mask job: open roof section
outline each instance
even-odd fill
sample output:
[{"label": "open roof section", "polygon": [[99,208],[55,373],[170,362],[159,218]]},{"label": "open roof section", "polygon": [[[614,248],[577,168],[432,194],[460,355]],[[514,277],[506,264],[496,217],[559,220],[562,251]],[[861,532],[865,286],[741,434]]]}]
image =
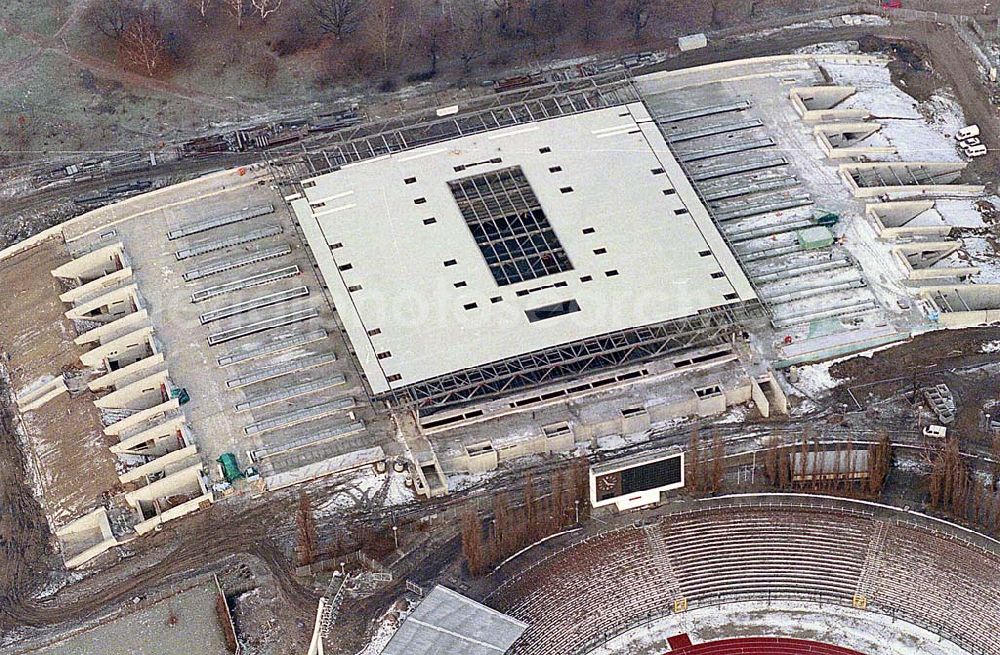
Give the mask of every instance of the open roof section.
[{"label": "open roof section", "polygon": [[[681,346],[671,335],[705,328],[716,336],[726,313],[713,313],[713,308],[733,308],[757,297],[641,102],[522,124],[363,161],[302,182],[304,197],[291,202],[374,392],[403,391],[402,396],[418,402],[450,379],[480,378],[494,391],[555,379],[554,375],[519,376],[522,361],[535,368],[539,357],[555,365],[574,359],[574,366],[553,366],[549,372],[579,373],[579,352],[588,352],[595,369],[659,355]],[[563,264],[542,267],[543,277],[505,274],[503,286],[491,266],[517,257],[492,261],[498,234],[476,236],[453,190],[465,180],[492,180],[501,176],[510,169],[514,186],[494,197],[494,214],[524,250]],[[512,190],[517,191],[518,226],[507,225]],[[599,351],[612,341],[622,356],[601,357]],[[512,364],[487,370],[486,365],[502,362]]]},{"label": "open roof section", "polygon": [[519,165],[483,174],[471,176],[448,182],[462,215],[483,255],[497,284],[503,286],[571,270],[572,266],[527,179]]}]

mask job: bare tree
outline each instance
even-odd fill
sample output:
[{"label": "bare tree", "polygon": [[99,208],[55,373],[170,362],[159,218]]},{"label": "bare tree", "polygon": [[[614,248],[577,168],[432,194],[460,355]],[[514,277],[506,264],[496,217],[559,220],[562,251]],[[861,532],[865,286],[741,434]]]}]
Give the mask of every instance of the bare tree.
[{"label": "bare tree", "polygon": [[223,0],[230,14],[236,19],[237,29],[242,29],[243,19],[247,12],[247,0]]},{"label": "bare tree", "polygon": [[893,450],[890,438],[887,432],[882,431],[876,444],[869,447],[868,454],[868,471],[867,490],[869,494],[874,497],[881,495],[892,467],[893,461]]},{"label": "bare tree", "polygon": [[369,11],[369,5],[367,0],[307,0],[320,28],[324,31],[332,34],[338,39],[355,32]]},{"label": "bare tree", "polygon": [[526,32],[530,38],[535,52],[540,52],[541,41],[544,37],[549,49],[554,49],[557,40],[565,28],[566,8],[562,2],[554,2],[550,0],[526,0],[527,23]]},{"label": "bare tree", "polygon": [[269,88],[278,72],[278,66],[273,56],[269,53],[265,51],[260,53],[251,65],[251,69],[260,79],[265,89]]},{"label": "bare tree", "polygon": [[580,0],[576,12],[582,22],[581,30],[580,34],[583,39],[584,43],[590,44],[597,35],[597,29],[601,22],[600,6],[604,5],[597,0]]},{"label": "bare tree", "polygon": [[125,30],[119,43],[119,51],[122,61],[126,67],[133,68],[150,77],[161,71],[164,63],[166,43],[155,16],[152,12],[144,12],[130,22]]},{"label": "bare tree", "polygon": [[368,17],[368,26],[367,33],[373,49],[379,56],[383,72],[388,72],[390,61],[398,51],[405,38],[406,26],[401,9],[402,0],[372,0],[372,10]]},{"label": "bare tree", "polygon": [[252,5],[260,16],[262,22],[269,16],[281,8],[282,0],[251,0]]},{"label": "bare tree", "polygon": [[444,47],[450,40],[452,29],[451,21],[445,16],[439,13],[426,18],[421,22],[420,29],[415,42],[428,55],[429,63],[428,76],[432,77],[437,74],[439,58]]},{"label": "bare tree", "polygon": [[31,144],[32,129],[27,116],[19,115],[16,119],[12,116],[6,118],[0,127],[0,164],[9,164],[21,160]]},{"label": "bare tree", "polygon": [[304,492],[300,494],[297,515],[298,543],[297,552],[297,559],[300,566],[310,565],[315,559],[318,544],[318,540],[312,506],[308,497]]},{"label": "bare tree", "polygon": [[462,549],[470,575],[479,576],[484,572],[486,565],[486,559],[480,520],[475,510],[469,509],[461,517]]},{"label": "bare tree", "polygon": [[701,446],[700,435],[697,427],[693,427],[691,433],[687,461],[687,469],[685,477],[686,486],[694,493],[698,493],[702,488],[702,473]]},{"label": "bare tree", "polygon": [[993,437],[991,448],[991,457],[993,461],[990,469],[991,489],[995,492],[999,490],[1000,484],[1000,435],[998,435]]},{"label": "bare tree", "polygon": [[712,449],[711,488],[712,493],[717,493],[722,490],[725,476],[725,449],[724,444],[718,433],[713,434]]},{"label": "bare tree", "polygon": [[202,18],[205,18],[211,6],[215,4],[215,0],[187,0],[189,5],[197,11]]},{"label": "bare tree", "polygon": [[639,40],[643,29],[647,26],[652,15],[652,9],[656,0],[624,0],[621,8],[620,15],[622,19],[630,28],[635,41]]},{"label": "bare tree", "polygon": [[465,0],[453,14],[454,30],[457,36],[457,46],[458,54],[463,66],[463,71],[466,75],[471,72],[473,62],[484,56],[487,50],[487,45],[486,41],[489,30],[489,11],[488,0]]},{"label": "bare tree", "polygon": [[106,36],[115,40],[120,40],[128,27],[139,15],[142,11],[142,6],[139,0],[99,0],[88,6],[86,19],[93,27]]}]

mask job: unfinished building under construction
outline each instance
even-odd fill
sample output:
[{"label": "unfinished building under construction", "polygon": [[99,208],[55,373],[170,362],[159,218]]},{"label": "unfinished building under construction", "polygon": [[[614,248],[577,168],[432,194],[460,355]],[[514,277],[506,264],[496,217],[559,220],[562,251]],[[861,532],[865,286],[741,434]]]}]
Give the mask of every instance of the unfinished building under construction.
[{"label": "unfinished building under construction", "polygon": [[[994,322],[1000,309],[1000,287],[981,248],[950,229],[983,190],[963,178],[965,164],[940,126],[916,123],[916,108],[892,86],[883,58],[820,54],[747,60],[640,76],[606,75],[545,84],[450,108],[310,137],[251,168],[216,173],[90,212],[2,254],[7,266],[46,266],[51,285],[31,287],[59,357],[28,351],[13,356],[11,382],[41,467],[56,467],[71,451],[50,447],[64,427],[55,408],[68,403],[87,429],[86,454],[91,471],[82,494],[43,480],[41,494],[69,565],[79,565],[113,546],[230,495],[271,490],[330,475],[405,465],[416,493],[447,494],[450,474],[487,472],[516,457],[593,449],[612,451],[669,420],[718,414],[734,405],[750,404],[763,415],[788,411],[780,369],[906,340],[919,331]],[[891,104],[896,119],[872,119],[877,104]]]}]

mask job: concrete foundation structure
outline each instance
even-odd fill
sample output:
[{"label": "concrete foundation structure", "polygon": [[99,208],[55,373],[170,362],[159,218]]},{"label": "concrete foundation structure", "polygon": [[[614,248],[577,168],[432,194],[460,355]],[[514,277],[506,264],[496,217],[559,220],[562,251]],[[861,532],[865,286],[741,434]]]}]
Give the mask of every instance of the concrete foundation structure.
[{"label": "concrete foundation structure", "polygon": [[921,162],[875,162],[843,164],[839,168],[840,175],[856,198],[871,198],[891,194],[926,195],[980,195],[984,189],[983,185],[957,183],[966,164],[962,163]]},{"label": "concrete foundation structure", "polygon": [[71,569],[78,568],[119,544],[113,534],[106,509],[102,507],[94,510],[88,514],[73,521],[62,528],[56,531],[55,535],[59,543],[66,568]]},{"label": "concrete foundation structure", "polygon": [[856,93],[856,89],[852,86],[818,85],[806,87],[793,87],[789,92],[789,97],[796,112],[804,122],[815,122],[843,120],[864,120],[870,115],[866,109],[835,109],[839,104]]},{"label": "concrete foundation structure", "polygon": [[94,391],[123,386],[123,382],[137,378],[164,364],[166,356],[161,352],[153,336],[153,329],[147,326],[111,341],[81,356],[81,362],[97,370],[99,376],[88,383],[89,388]]},{"label": "concrete foundation structure", "polygon": [[872,222],[880,238],[886,240],[893,240],[924,236],[931,237],[947,235],[952,230],[951,226],[943,223],[939,225],[911,225],[912,220],[935,207],[935,200],[923,200],[922,201],[870,202],[866,207],[866,215]]},{"label": "concrete foundation structure", "polygon": [[823,123],[814,127],[813,132],[821,149],[829,159],[859,158],[879,155],[889,155],[897,153],[897,149],[892,146],[882,146],[862,145],[863,141],[883,128],[881,124],[872,122],[858,122],[854,123]]},{"label": "concrete foundation structure", "polygon": [[66,312],[66,317],[71,320],[104,325],[112,323],[125,316],[136,312],[143,307],[138,292],[138,287],[134,284],[124,286],[112,289],[91,299],[75,304],[73,308]]},{"label": "concrete foundation structure", "polygon": [[928,303],[932,320],[947,328],[959,328],[992,325],[1000,322],[1000,284],[984,284],[980,285],[956,285],[923,287],[919,289],[920,296]]},{"label": "concrete foundation structure", "polygon": [[123,438],[116,444],[110,447],[111,451],[117,454],[128,455],[137,455],[157,457],[185,447],[192,443],[190,433],[186,426],[186,418],[182,413]]},{"label": "concrete foundation structure", "polygon": [[115,272],[128,268],[128,261],[121,241],[109,245],[99,246],[92,250],[77,255],[70,261],[58,267],[52,271],[52,276],[65,281],[70,287],[79,287]]},{"label": "concrete foundation structure", "polygon": [[125,493],[125,499],[135,510],[140,521],[133,526],[136,533],[142,535],[169,521],[191,513],[213,502],[213,495],[204,482],[204,468],[199,462],[185,466],[186,460],[169,467],[162,471],[163,477],[146,477],[138,482],[144,481],[149,484]]},{"label": "concrete foundation structure", "polygon": [[130,413],[143,411],[157,406],[170,399],[170,392],[173,387],[167,372],[162,371],[133,382],[97,399],[94,403],[98,408],[108,410],[125,410]]},{"label": "concrete foundation structure", "polygon": [[894,256],[905,271],[908,280],[924,280],[946,278],[966,278],[979,273],[979,268],[974,266],[948,264],[943,261],[961,248],[961,243],[953,240],[946,241],[916,241],[895,246],[892,251]]},{"label": "concrete foundation structure", "polygon": [[59,299],[74,306],[65,315],[75,322],[81,334],[77,341],[92,348],[80,355],[80,362],[94,372],[87,386],[92,391],[105,393],[93,402],[104,415],[105,434],[118,437],[119,441],[109,449],[121,459],[119,480],[126,490],[125,500],[136,512],[133,528],[139,535],[152,530],[164,522],[192,512],[215,500],[203,479],[204,467],[189,430],[166,365],[166,355],[155,337],[145,304],[141,299],[138,282],[121,242],[89,249],[51,273],[70,287]]},{"label": "concrete foundation structure", "polygon": [[64,376],[60,375],[51,378],[48,382],[26,390],[17,396],[16,400],[19,411],[24,412],[36,410],[44,405],[51,400],[68,391]]}]

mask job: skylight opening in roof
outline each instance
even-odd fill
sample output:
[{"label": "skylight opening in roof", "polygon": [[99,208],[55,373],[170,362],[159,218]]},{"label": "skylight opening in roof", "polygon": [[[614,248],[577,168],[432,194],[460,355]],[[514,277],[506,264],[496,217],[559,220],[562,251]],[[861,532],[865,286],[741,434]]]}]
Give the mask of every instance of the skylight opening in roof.
[{"label": "skylight opening in roof", "polygon": [[511,167],[449,182],[449,186],[469,229],[498,285],[503,286],[571,270],[572,265],[521,168]]}]

